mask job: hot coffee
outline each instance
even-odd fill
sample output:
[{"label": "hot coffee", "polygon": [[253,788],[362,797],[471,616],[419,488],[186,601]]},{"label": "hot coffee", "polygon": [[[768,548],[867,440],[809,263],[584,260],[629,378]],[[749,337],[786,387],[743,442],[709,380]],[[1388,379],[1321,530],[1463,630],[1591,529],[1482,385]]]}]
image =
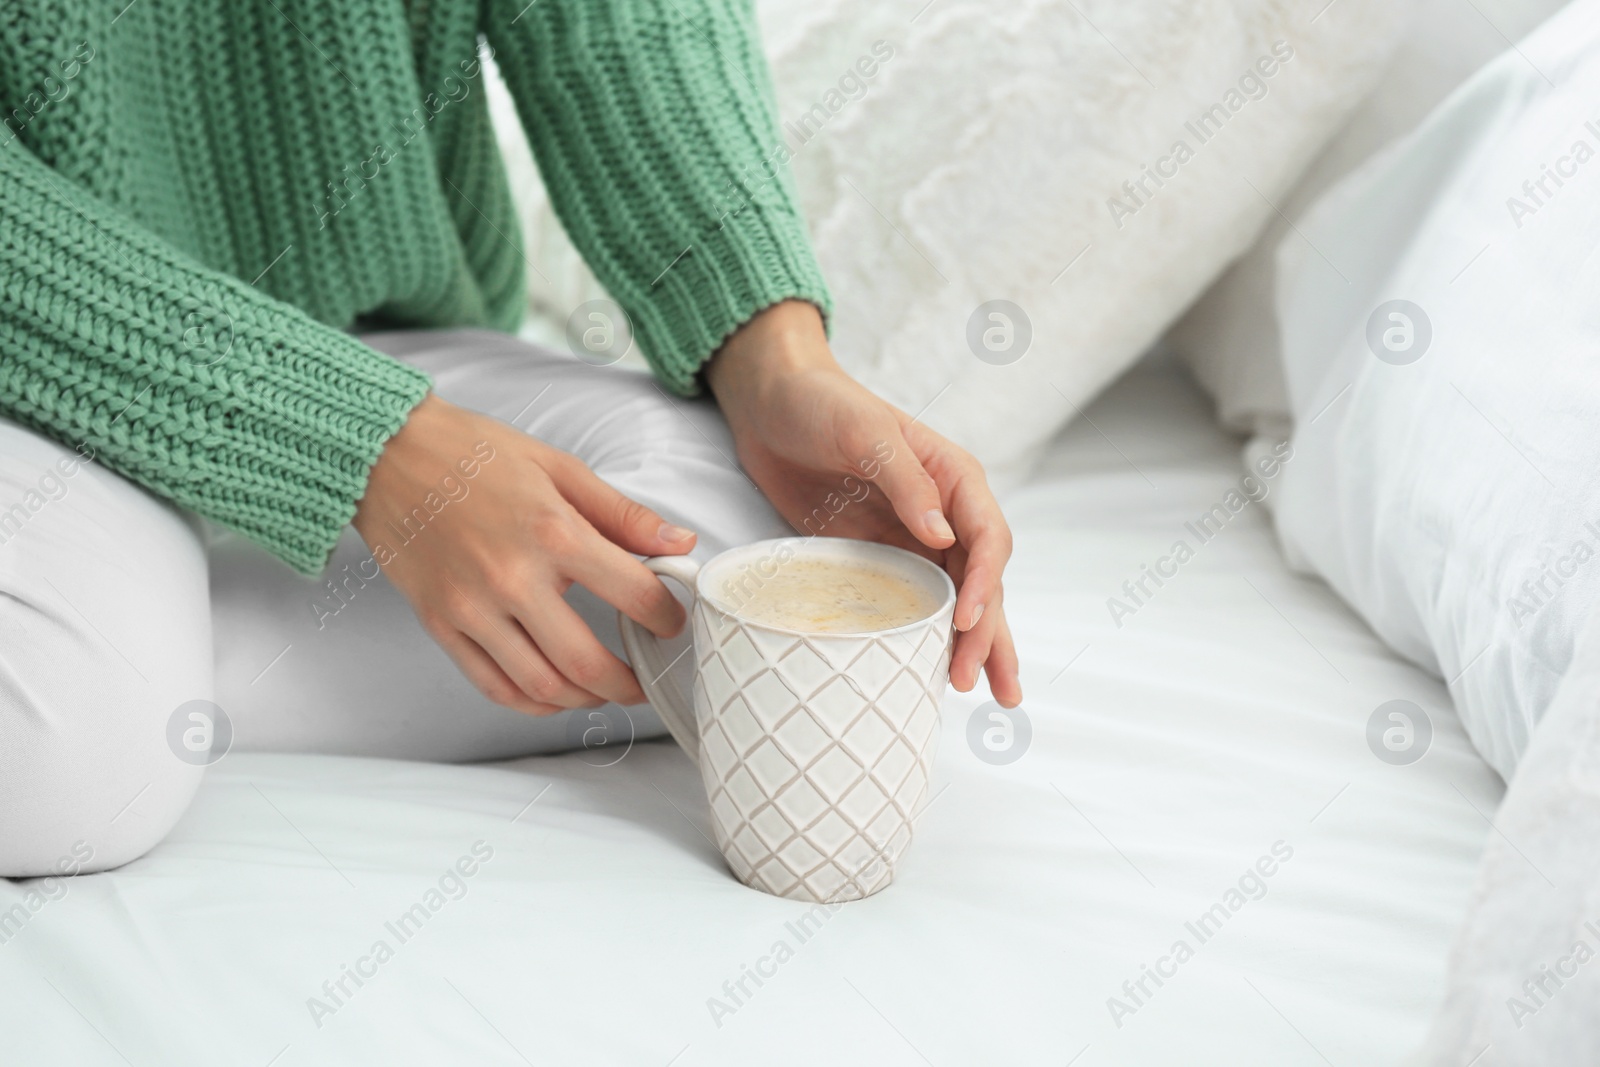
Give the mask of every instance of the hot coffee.
[{"label": "hot coffee", "polygon": [[772,577],[762,577],[758,582],[744,581],[725,589],[729,608],[740,618],[753,623],[809,633],[854,634],[893,629],[926,619],[938,610],[941,601],[931,591],[909,579],[866,564],[848,560],[799,557],[780,565]]}]

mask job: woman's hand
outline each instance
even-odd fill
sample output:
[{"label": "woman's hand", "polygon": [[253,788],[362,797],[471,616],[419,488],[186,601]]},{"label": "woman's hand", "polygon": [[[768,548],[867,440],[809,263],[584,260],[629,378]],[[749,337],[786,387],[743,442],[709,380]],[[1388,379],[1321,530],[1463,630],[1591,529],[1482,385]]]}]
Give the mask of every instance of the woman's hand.
[{"label": "woman's hand", "polygon": [[683,609],[658,578],[630,555],[679,555],[692,549],[696,537],[610,488],[575,457],[545,445],[499,421],[461,409],[430,394],[389,442],[374,467],[353,523],[392,583],[407,597],[423,626],[486,697],[498,704],[535,715],[611,701],[632,705],[645,701],[632,669],[605,648],[562,597],[574,580],[659,636],[675,635],[684,623]]},{"label": "woman's hand", "polygon": [[[972,689],[982,667],[996,701],[1013,708],[1022,700],[1016,652],[1003,612],[1002,574],[1011,551],[1011,535],[979,464],[969,454],[869,392],[841,369],[829,352],[819,312],[809,303],[786,301],[762,312],[733,335],[707,366],[707,379],[733,431],[741,464],[780,512],[798,531],[876,541],[915,550],[944,566],[959,589],[954,623],[959,632],[951,665],[951,681],[961,692]],[[861,494],[867,481],[881,491]]]}]

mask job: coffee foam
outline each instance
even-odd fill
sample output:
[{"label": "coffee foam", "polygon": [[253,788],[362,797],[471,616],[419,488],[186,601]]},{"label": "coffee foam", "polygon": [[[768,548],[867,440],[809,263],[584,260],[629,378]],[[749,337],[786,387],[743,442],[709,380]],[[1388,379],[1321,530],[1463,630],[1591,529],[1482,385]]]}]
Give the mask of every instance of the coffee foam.
[{"label": "coffee foam", "polygon": [[856,561],[797,557],[778,566],[770,578],[749,571],[721,583],[725,606],[742,620],[799,632],[849,634],[888,630],[926,619],[937,611],[940,600],[917,582],[877,566]]}]

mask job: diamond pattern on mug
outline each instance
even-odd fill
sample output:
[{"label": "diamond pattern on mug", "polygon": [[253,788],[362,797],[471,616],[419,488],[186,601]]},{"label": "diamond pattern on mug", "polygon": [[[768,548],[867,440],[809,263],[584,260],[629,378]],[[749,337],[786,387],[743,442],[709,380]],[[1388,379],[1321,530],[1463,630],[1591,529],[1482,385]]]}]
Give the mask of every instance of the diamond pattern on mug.
[{"label": "diamond pattern on mug", "polygon": [[909,823],[897,805],[887,805],[867,827],[866,836],[872,839],[890,842],[884,851],[889,855],[897,855],[903,846],[902,841],[909,839]]},{"label": "diamond pattern on mug", "polygon": [[766,663],[773,664],[782,660],[792,649],[795,645],[803,642],[804,638],[797,635],[758,628],[750,628],[747,632],[757,652]]},{"label": "diamond pattern on mug", "polygon": [[829,810],[821,819],[806,832],[806,836],[823,853],[830,856],[837,855],[857,834],[855,828],[836,810]]},{"label": "diamond pattern on mug", "polygon": [[950,649],[943,636],[931,630],[922,635],[914,653],[907,662],[919,674],[935,671],[948,666],[947,659]]},{"label": "diamond pattern on mug", "polygon": [[786,753],[802,767],[809,766],[834,742],[818,724],[810,712],[802,708],[797,710],[773,731],[773,736]]},{"label": "diamond pattern on mug", "polygon": [[[849,679],[842,675],[837,675],[814,694],[807,703],[812,706],[846,709],[863,709],[871,703]],[[817,716],[818,724],[837,739],[841,738],[844,730],[855,720],[859,710],[846,715]]]},{"label": "diamond pattern on mug", "polygon": [[828,858],[803,835],[796,836],[779,850],[778,857],[786,867],[802,878],[815,869]]},{"label": "diamond pattern on mug", "polygon": [[907,708],[919,707],[925,700],[928,694],[925,686],[911,671],[903,671],[895,676],[879,697],[879,703],[884,706],[895,706]]},{"label": "diamond pattern on mug", "polygon": [[865,882],[874,879],[892,857],[884,846],[876,844],[863,835],[857,835],[833,856],[832,864],[836,865],[847,881]]},{"label": "diamond pattern on mug", "polygon": [[752,826],[747,822],[740,825],[737,831],[733,833],[729,843],[744,857],[747,866],[753,868],[757,865],[757,860],[767,854],[767,849]]},{"label": "diamond pattern on mug", "polygon": [[875,710],[869,710],[861,715],[853,725],[848,728],[843,739],[845,744],[865,766],[872,767],[896,739],[896,735]]},{"label": "diamond pattern on mug", "polygon": [[766,733],[743,696],[735,695],[725,704],[717,721],[734,752],[740,758],[745,758],[752,749],[765,738]]},{"label": "diamond pattern on mug", "polygon": [[898,735],[871,770],[873,777],[888,789],[891,793],[896,792],[917,763],[915,751]]},{"label": "diamond pattern on mug", "polygon": [[774,851],[778,849],[793,836],[793,832],[787,821],[776,808],[768,804],[750,820],[750,824],[767,848]]},{"label": "diamond pattern on mug", "polygon": [[904,729],[904,733],[909,743],[919,751],[936,742],[939,719],[938,705],[934,699],[924,696],[914,709]]},{"label": "diamond pattern on mug", "polygon": [[700,744],[701,759],[706,762],[720,781],[725,780],[735,767],[738,757],[730,744],[720,723],[701,735]]},{"label": "diamond pattern on mug", "polygon": [[764,798],[758,786],[748,770],[741,765],[727,779],[726,788],[742,814],[754,811]]},{"label": "diamond pattern on mug", "polygon": [[775,797],[785,785],[798,776],[799,770],[770,737],[766,737],[747,755],[745,764],[767,798]]},{"label": "diamond pattern on mug", "polygon": [[831,748],[806,771],[806,776],[830,802],[836,804],[864,773],[862,765],[842,748],[836,746]]},{"label": "diamond pattern on mug", "polygon": [[889,798],[881,788],[868,777],[857,783],[839,803],[839,812],[855,826],[863,828],[869,826],[890,803]]},{"label": "diamond pattern on mug", "polygon": [[800,778],[783,790],[773,802],[798,830],[802,831],[828,810],[828,803],[811,783],[804,778]]},{"label": "diamond pattern on mug", "polygon": [[894,639],[872,640],[845,669],[866,695],[874,697],[883,692],[892,678],[902,670],[902,663],[889,651]]},{"label": "diamond pattern on mug", "polygon": [[772,731],[795,708],[800,706],[802,699],[776,669],[769,669],[755,675],[742,687],[750,706],[756,710],[758,720],[763,731]]},{"label": "diamond pattern on mug", "polygon": [[752,675],[765,669],[765,661],[755,646],[747,631],[740,627],[730,627],[726,634],[718,635],[716,657],[727,670],[735,685],[744,685]]},{"label": "diamond pattern on mug", "polygon": [[899,808],[910,815],[915,813],[928,787],[928,765],[919,762],[913,768],[899,788],[895,792],[895,800]]},{"label": "diamond pattern on mug", "polygon": [[713,655],[702,661],[700,669],[705,676],[702,680],[703,686],[696,686],[696,692],[717,693],[725,693],[737,691],[738,683],[731,674],[722,656]]},{"label": "diamond pattern on mug", "polygon": [[789,896],[800,883],[800,878],[777,857],[772,857],[764,863],[755,871],[755,878],[764,885],[770,885],[774,894],[780,896]]},{"label": "diamond pattern on mug", "polygon": [[839,673],[824,657],[819,649],[810,643],[803,640],[796,643],[777,663],[777,668],[792,684],[793,689],[804,698],[808,698]]},{"label": "diamond pattern on mug", "polygon": [[719,790],[717,794],[711,799],[710,804],[715,822],[720,826],[739,826],[744,822],[744,818],[727,790]]},{"label": "diamond pattern on mug", "polygon": [[848,880],[843,872],[832,862],[824,865],[808,877],[804,883],[822,900],[831,900],[840,898]]}]

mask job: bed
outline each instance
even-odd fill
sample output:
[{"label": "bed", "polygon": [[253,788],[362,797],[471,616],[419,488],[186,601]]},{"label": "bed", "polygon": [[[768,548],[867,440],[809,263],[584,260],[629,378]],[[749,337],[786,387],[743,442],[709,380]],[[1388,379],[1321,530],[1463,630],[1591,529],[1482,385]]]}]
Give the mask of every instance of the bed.
[{"label": "bed", "polygon": [[[1399,1064],[1422,1038],[1441,993],[1450,947],[1503,786],[1466,741],[1441,684],[1391,654],[1324,586],[1291,575],[1281,561],[1264,502],[1249,502],[1203,543],[1189,529],[1239,482],[1238,442],[1215,428],[1208,404],[1174,366],[1157,359],[1138,366],[1058,437],[1032,481],[1005,501],[1018,541],[1007,601],[1022,650],[1031,741],[1019,760],[991,766],[968,748],[968,720],[987,696],[949,694],[934,785],[899,882],[873,899],[826,909],[768,897],[734,883],[713,845],[697,774],[670,741],[473,767],[235,752],[210,769],[192,810],[154,853],[112,873],[77,877],[36,911],[11,912],[31,883],[0,882],[0,1053],[5,1063],[302,1065],[367,1063],[744,1064]],[[1422,760],[1394,766],[1368,747],[1368,722],[1377,706],[1399,698],[1426,709],[1433,737]],[[1161,584],[1138,581],[1183,538],[1194,550]]]}]

